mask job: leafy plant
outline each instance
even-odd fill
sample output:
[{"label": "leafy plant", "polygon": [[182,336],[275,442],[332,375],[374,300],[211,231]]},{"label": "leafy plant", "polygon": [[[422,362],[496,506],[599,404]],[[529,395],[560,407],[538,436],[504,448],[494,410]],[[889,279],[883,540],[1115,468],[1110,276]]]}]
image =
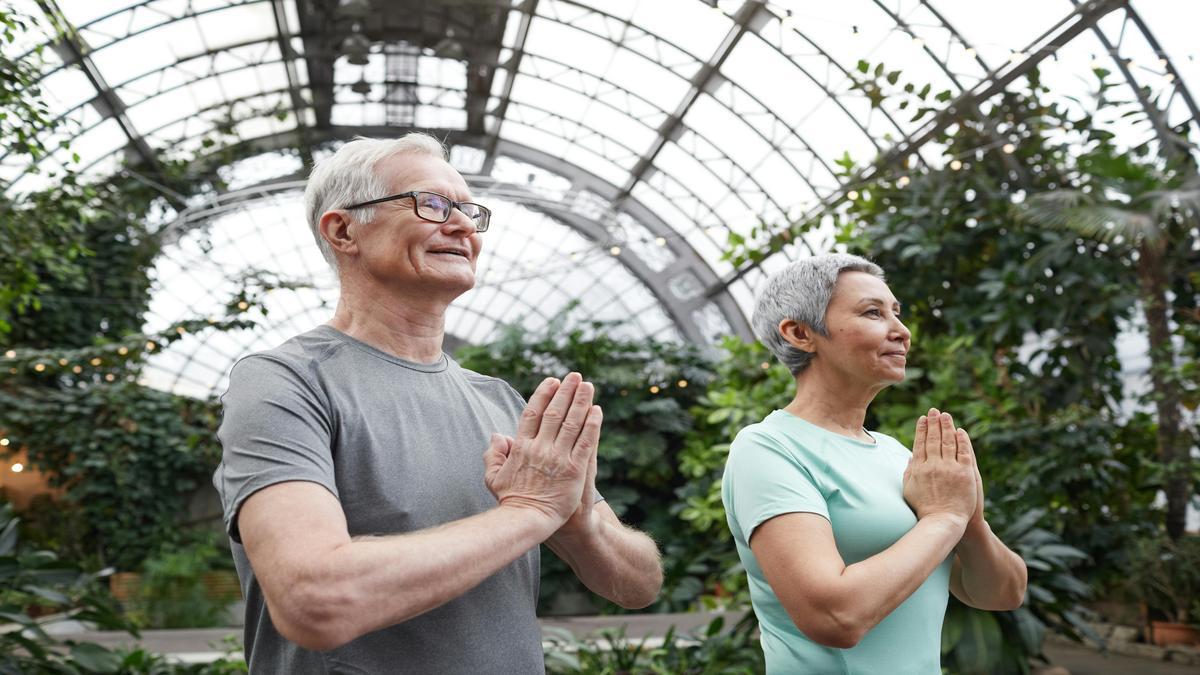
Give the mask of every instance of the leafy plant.
[{"label": "leafy plant", "polygon": [[214,595],[206,582],[218,569],[231,576],[229,551],[218,548],[215,533],[209,532],[189,544],[177,547],[169,544],[162,546],[158,552],[144,562],[140,585],[129,612],[138,625],[148,628],[199,628],[221,626],[227,606],[238,597],[232,589],[224,595]]},{"label": "leafy plant", "polygon": [[63,520],[83,527],[82,537],[75,541],[61,540],[64,551],[96,568],[111,565],[131,571],[139,568],[142,560],[164,543],[176,540],[180,533],[180,513],[185,513],[190,494],[206,483],[220,455],[214,432],[219,418],[215,404],[174,396],[133,382],[119,381],[65,389],[30,386],[0,387],[0,408],[5,409],[2,425],[14,448],[25,448],[30,466],[46,473],[51,484],[66,491],[59,504],[70,514]]},{"label": "leafy plant", "polygon": [[636,641],[628,639],[622,630],[606,630],[601,632],[600,637],[580,640],[565,632],[552,636],[546,649],[546,667],[548,675],[749,675],[765,671],[764,657],[756,636],[757,622],[753,613],[749,613],[729,631],[723,633],[724,619],[719,617],[710,622],[704,631],[692,637],[681,637],[672,626],[660,642],[651,637]]},{"label": "leafy plant", "polygon": [[1127,587],[1134,596],[1146,604],[1153,616],[1161,617],[1170,622],[1200,625],[1200,564],[1200,536],[1192,535],[1173,540],[1168,537],[1156,536],[1148,537],[1134,544],[1126,571]]}]

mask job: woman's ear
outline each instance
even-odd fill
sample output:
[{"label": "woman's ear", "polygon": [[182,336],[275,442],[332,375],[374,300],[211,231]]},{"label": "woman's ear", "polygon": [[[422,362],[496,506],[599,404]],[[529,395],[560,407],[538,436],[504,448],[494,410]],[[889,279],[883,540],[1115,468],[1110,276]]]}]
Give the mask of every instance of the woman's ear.
[{"label": "woman's ear", "polygon": [[802,351],[809,353],[815,353],[816,349],[816,345],[813,339],[813,332],[807,325],[791,319],[784,319],[779,323],[778,330],[784,340],[794,347]]},{"label": "woman's ear", "polygon": [[322,237],[335,252],[352,255],[358,252],[357,243],[351,230],[352,224],[345,211],[337,210],[332,210],[324,213],[319,222],[319,230]]}]

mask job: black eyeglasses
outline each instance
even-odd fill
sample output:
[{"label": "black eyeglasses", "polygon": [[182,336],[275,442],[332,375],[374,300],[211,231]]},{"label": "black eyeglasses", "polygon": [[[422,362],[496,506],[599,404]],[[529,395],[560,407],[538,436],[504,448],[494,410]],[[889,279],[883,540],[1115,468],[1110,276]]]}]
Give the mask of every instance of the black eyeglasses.
[{"label": "black eyeglasses", "polygon": [[369,206],[389,201],[413,197],[414,213],[419,217],[430,222],[443,223],[449,219],[452,209],[456,208],[465,215],[474,223],[476,232],[484,232],[489,228],[491,212],[488,208],[474,202],[458,202],[438,193],[425,191],[411,191],[342,207],[347,210]]}]

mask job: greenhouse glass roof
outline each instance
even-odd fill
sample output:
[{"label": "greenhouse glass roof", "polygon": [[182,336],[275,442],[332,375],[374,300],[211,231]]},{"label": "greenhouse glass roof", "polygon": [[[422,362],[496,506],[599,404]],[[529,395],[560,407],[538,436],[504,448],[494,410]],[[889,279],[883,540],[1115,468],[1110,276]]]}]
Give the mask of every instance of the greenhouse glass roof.
[{"label": "greenhouse glass roof", "polygon": [[[238,276],[255,269],[308,280],[312,288],[274,293],[263,330],[179,343],[157,358],[155,379],[168,388],[200,394],[221,389],[231,360],[327,319],[337,293],[311,239],[298,202],[307,165],[354,135],[393,136],[420,129],[447,140],[453,162],[498,215],[480,263],[479,285],[454,305],[446,327],[455,341],[484,342],[504,322],[522,321],[536,328],[565,310],[586,318],[619,320],[628,333],[709,344],[726,334],[750,335],[746,319],[757,283],[790,260],[832,247],[830,232],[817,231],[749,269],[737,269],[722,256],[731,234],[753,240],[759,223],[786,224],[834,205],[853,186],[836,162],[845,156],[864,166],[881,155],[900,165],[940,167],[953,159],[931,141],[940,118],[917,118],[887,102],[875,109],[853,78],[861,60],[904,68],[904,78],[949,92],[945,106],[979,105],[1035,68],[1065,105],[1094,89],[1093,67],[1104,67],[1124,79],[1130,98],[1162,109],[1161,124],[1119,127],[1130,145],[1200,125],[1200,111],[1187,86],[1200,83],[1194,28],[1200,24],[1200,3],[1168,0],[1015,0],[1005,3],[934,0],[844,0],[837,2],[702,0],[445,0],[437,3],[402,0],[16,0],[13,7],[61,27],[63,38],[34,30],[4,49],[18,54],[45,43],[43,87],[71,148],[44,160],[38,174],[11,157],[0,158],[0,183],[10,195],[35,189],[68,163],[100,178],[124,166],[152,168],[160,156],[203,156],[214,128],[229,131],[244,159],[218,170],[228,188],[167,218],[169,244],[157,267],[150,328],[219,307]],[[995,150],[1016,141],[997,122]]]}]

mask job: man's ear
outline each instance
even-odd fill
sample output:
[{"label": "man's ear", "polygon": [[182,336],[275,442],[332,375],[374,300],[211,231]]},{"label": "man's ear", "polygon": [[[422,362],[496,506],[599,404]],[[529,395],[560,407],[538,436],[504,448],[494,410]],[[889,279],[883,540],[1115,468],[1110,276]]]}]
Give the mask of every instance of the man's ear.
[{"label": "man's ear", "polygon": [[321,217],[319,223],[319,230],[322,237],[335,252],[352,255],[358,252],[358,247],[355,238],[355,233],[351,231],[352,224],[345,211],[337,210],[332,210],[324,213]]},{"label": "man's ear", "polygon": [[811,328],[804,324],[791,319],[783,319],[778,326],[778,330],[785,341],[800,350],[809,353],[816,353],[816,346],[813,336],[813,332]]}]

